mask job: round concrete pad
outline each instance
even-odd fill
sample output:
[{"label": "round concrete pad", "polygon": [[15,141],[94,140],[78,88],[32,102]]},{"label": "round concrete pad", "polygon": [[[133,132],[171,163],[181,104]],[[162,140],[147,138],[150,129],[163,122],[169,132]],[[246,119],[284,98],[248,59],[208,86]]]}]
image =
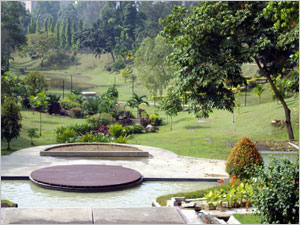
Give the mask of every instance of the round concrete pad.
[{"label": "round concrete pad", "polygon": [[135,186],[141,182],[143,178],[141,174],[134,170],[127,168],[119,166],[99,165],[67,165],[65,166],[57,166],[44,168],[33,171],[30,176],[31,181],[40,186],[52,189],[55,189],[67,191],[84,191],[88,192],[93,191],[103,191],[118,190]]}]

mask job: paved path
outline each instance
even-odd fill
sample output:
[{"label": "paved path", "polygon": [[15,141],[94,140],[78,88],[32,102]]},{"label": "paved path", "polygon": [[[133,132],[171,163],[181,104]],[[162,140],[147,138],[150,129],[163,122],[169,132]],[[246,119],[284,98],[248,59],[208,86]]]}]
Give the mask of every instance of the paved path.
[{"label": "paved path", "polygon": [[98,208],[46,208],[42,209],[28,208],[1,208],[1,224],[182,224],[189,223],[189,221],[179,209],[172,207],[163,207],[155,208],[116,208],[112,209]]},{"label": "paved path", "polygon": [[40,156],[40,151],[55,145],[49,145],[45,146],[40,146],[28,148],[14,152],[10,155],[1,157],[1,176],[29,176],[32,171],[49,166],[81,164],[117,165],[134,169],[140,172],[144,177],[165,178],[193,178],[216,177],[228,177],[228,175],[225,171],[225,160],[213,160],[179,156],[172,152],[162,149],[148,146],[132,145],[146,151],[148,151],[151,156],[147,158],[127,158],[119,159],[111,158],[65,157],[60,157]]}]

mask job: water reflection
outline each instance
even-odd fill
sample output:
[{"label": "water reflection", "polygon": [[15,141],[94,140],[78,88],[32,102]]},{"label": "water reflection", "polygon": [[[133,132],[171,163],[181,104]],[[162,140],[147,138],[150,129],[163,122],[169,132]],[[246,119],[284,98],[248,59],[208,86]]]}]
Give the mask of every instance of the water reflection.
[{"label": "water reflection", "polygon": [[179,192],[185,192],[198,190],[208,188],[216,185],[216,183],[208,182],[164,182],[150,181],[144,182],[139,186],[125,190],[109,192],[95,193],[79,193],[65,192],[45,189],[37,186],[28,181],[1,181],[1,192],[2,199],[6,199],[18,203],[19,207],[42,208],[70,208],[93,207],[118,208],[121,207],[151,207],[152,200],[161,195]]}]

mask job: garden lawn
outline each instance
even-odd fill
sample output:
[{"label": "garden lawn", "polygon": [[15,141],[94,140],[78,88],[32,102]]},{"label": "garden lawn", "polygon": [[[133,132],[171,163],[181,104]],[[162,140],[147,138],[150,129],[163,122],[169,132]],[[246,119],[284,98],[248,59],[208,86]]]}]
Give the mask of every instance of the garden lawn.
[{"label": "garden lawn", "polygon": [[233,214],[234,217],[242,224],[260,224],[260,221],[258,216],[254,214],[246,214],[248,215],[242,214]]},{"label": "garden lawn", "polygon": [[[185,112],[179,113],[178,116],[173,118],[173,129],[171,132],[169,123],[160,127],[159,132],[146,134],[136,135],[128,142],[134,144],[146,145],[168,149],[180,155],[185,156],[226,160],[233,145],[244,136],[248,136],[253,141],[284,140],[288,140],[286,128],[273,128],[271,125],[272,119],[285,120],[284,112],[282,106],[273,101],[268,103],[244,107],[240,108],[240,113],[235,112],[235,123],[232,122],[232,114],[226,111],[216,110],[212,113],[208,119],[196,120],[192,115]],[[299,137],[299,106],[298,99],[294,98],[285,100],[291,109],[292,117],[292,121],[295,137]],[[160,112],[161,116],[164,113]]]},{"label": "garden lawn", "polygon": [[[33,142],[36,146],[40,145],[55,144],[56,142],[56,138],[55,129],[63,125],[66,126],[77,123],[80,124],[84,123],[85,119],[75,119],[66,117],[58,116],[52,116],[48,114],[42,113],[42,136],[37,138],[33,138]],[[11,141],[11,147],[13,150],[17,150],[29,147],[31,147],[30,139],[27,134],[27,130],[30,128],[39,128],[37,133],[39,137],[40,115],[39,112],[34,112],[34,114],[29,110],[21,110],[22,118],[22,127],[21,134],[18,138]],[[5,140],[1,140],[1,154],[6,155],[11,153],[14,151],[7,151],[7,144]]]}]

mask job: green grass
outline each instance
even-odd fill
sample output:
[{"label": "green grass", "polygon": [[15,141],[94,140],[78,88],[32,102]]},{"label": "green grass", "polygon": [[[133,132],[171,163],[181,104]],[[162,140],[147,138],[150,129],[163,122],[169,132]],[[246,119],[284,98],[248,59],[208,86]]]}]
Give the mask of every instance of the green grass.
[{"label": "green grass", "polygon": [[[205,123],[197,121],[192,115],[185,112],[179,113],[177,117],[173,118],[173,130],[170,132],[170,125],[163,125],[157,133],[153,133],[137,135],[129,142],[135,144],[147,145],[164,148],[172,151],[180,155],[205,158],[222,159],[226,159],[231,148],[231,144],[233,145],[244,136],[247,136],[254,141],[281,140],[288,140],[286,129],[276,129],[271,126],[271,121],[275,119],[284,120],[284,112],[282,107],[275,102],[269,102],[267,103],[244,107],[240,108],[240,113],[235,112],[235,122],[232,124],[232,114],[226,111],[216,110],[210,116]],[[286,101],[292,110],[292,120],[295,138],[299,136],[299,119],[298,115],[299,109],[299,104],[297,99],[291,98]]]},{"label": "green grass", "polygon": [[[218,186],[213,187],[201,190],[199,190],[191,192],[179,192],[179,193],[163,195],[156,198],[156,201],[162,206],[166,206],[167,202],[167,200],[169,200],[173,197],[184,197],[187,199],[192,199],[205,197],[203,196],[210,191],[212,191],[216,189],[218,190],[222,187],[218,185]],[[223,187],[221,188],[226,189],[230,187],[230,184],[225,184],[221,186]]]},{"label": "green grass", "polygon": [[244,214],[233,214],[234,217],[242,224],[260,224],[260,221],[258,216],[254,214],[247,214],[247,216]]},{"label": "green grass", "polygon": [[[65,117],[57,116],[53,116],[43,113],[42,116],[42,136],[38,138],[33,138],[33,141],[36,146],[41,145],[53,144],[56,143],[56,139],[55,130],[58,127],[63,125],[66,126],[77,123],[79,124],[84,123],[85,119],[76,119]],[[40,116],[38,112],[33,113],[29,110],[22,110],[22,126],[21,135],[17,139],[13,139],[11,143],[11,148],[15,151],[16,150],[31,147],[30,139],[27,134],[27,130],[30,128],[39,128],[40,125],[39,120]],[[5,140],[2,140],[1,145],[1,154],[4,155],[10,154],[13,152],[11,149],[10,151],[6,150],[7,144]],[[38,133],[39,135],[39,130]]]}]

